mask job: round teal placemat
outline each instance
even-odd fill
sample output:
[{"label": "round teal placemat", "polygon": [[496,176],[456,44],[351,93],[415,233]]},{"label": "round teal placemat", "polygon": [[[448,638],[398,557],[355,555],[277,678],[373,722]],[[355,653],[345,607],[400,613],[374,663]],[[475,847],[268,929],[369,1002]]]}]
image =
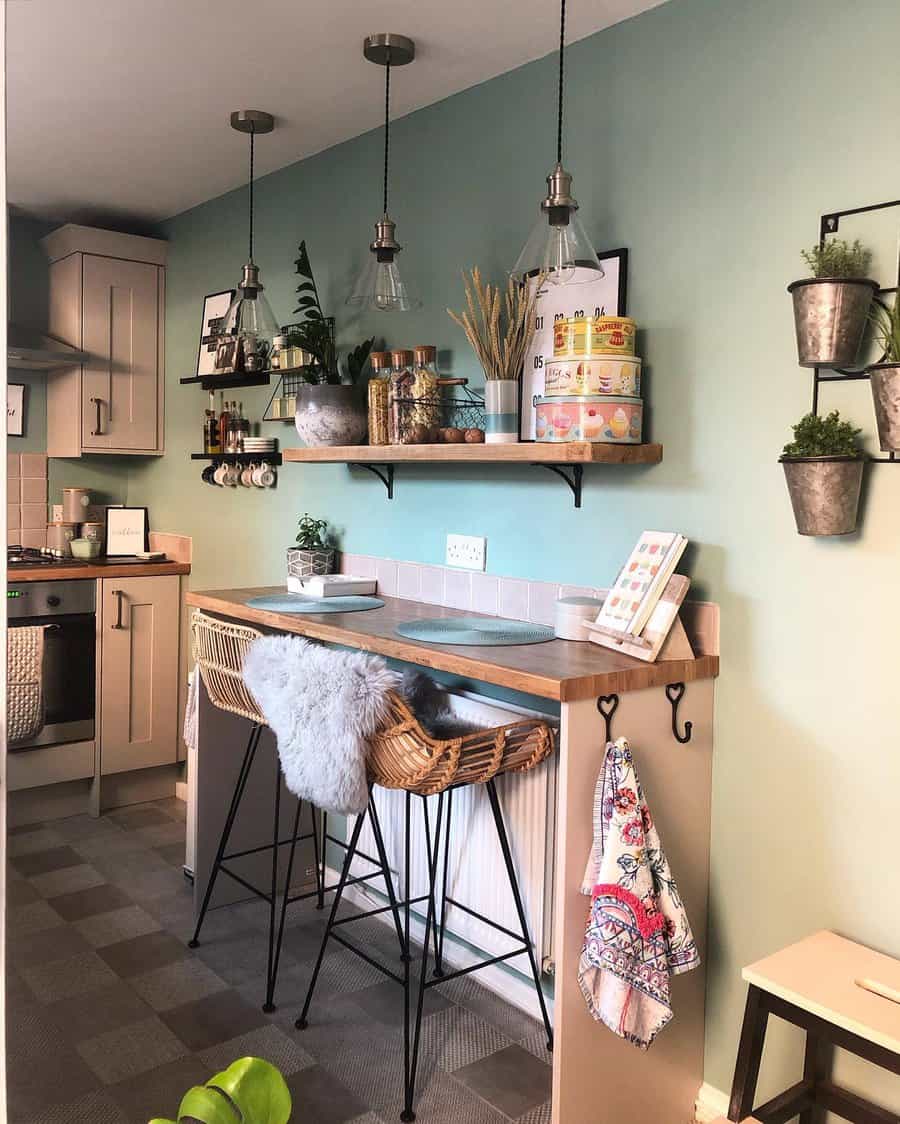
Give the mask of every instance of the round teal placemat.
[{"label": "round teal placemat", "polygon": [[285,593],[253,597],[246,602],[246,606],[269,611],[285,613],[303,613],[310,614],[363,611],[382,607],[385,603],[376,597],[360,596],[339,596],[320,599],[307,597],[300,594]]},{"label": "round teal placemat", "polygon": [[527,622],[494,618],[461,617],[457,618],[433,618],[403,622],[396,627],[396,633],[407,638],[432,643],[456,645],[489,646],[533,644],[545,642],[554,639],[553,629]]}]

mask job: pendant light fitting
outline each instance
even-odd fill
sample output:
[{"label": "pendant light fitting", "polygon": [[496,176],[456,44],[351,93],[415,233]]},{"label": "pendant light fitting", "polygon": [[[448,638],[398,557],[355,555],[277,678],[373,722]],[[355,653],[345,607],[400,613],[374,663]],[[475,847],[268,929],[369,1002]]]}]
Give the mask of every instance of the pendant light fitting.
[{"label": "pendant light fitting", "polygon": [[364,266],[353,291],[346,301],[348,305],[373,308],[383,311],[407,311],[417,307],[419,302],[412,299],[399,275],[395,257],[402,249],[396,238],[396,223],[389,217],[388,206],[390,119],[390,80],[392,67],[408,65],[415,57],[415,42],[405,36],[392,33],[382,33],[366,37],[363,44],[363,55],[368,61],[385,68],[385,111],[382,216],[375,224],[375,237],[368,247],[371,255]]},{"label": "pendant light fitting", "polygon": [[564,76],[566,0],[561,0],[558,75],[557,121],[557,160],[555,168],[547,177],[547,194],[541,203],[541,217],[533,229],[512,271],[512,276],[519,281],[544,273],[548,281],[559,284],[593,281],[603,270],[592,244],[577,214],[579,204],[572,194],[572,176],[564,167],[562,161],[564,106]]}]

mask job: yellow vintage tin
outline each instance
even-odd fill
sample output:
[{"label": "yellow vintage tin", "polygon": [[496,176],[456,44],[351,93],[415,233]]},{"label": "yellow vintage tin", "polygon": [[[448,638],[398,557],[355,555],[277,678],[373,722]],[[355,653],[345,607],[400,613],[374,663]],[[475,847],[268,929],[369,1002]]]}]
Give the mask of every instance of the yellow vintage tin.
[{"label": "yellow vintage tin", "polygon": [[605,355],[634,356],[636,323],[629,317],[600,316],[596,317],[575,317],[560,319],[554,324],[554,359],[590,358]]}]

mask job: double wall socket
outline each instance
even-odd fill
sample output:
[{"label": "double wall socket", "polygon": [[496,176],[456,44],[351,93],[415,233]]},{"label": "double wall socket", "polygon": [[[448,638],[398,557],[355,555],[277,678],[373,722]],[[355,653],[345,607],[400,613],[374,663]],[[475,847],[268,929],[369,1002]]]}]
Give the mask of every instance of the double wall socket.
[{"label": "double wall socket", "polygon": [[467,536],[455,534],[447,534],[445,560],[447,565],[479,571],[484,571],[486,567],[486,538],[475,536]]}]

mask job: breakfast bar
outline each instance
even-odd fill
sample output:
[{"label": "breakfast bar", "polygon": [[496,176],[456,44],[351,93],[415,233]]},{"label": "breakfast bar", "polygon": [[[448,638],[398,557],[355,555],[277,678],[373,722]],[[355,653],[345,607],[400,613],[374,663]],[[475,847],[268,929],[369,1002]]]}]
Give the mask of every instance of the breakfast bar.
[{"label": "breakfast bar", "polygon": [[[526,646],[472,647],[419,642],[398,636],[395,630],[400,621],[469,616],[451,608],[383,596],[384,607],[365,612],[296,615],[249,607],[248,600],[283,591],[254,588],[188,592],[187,604],[224,619],[249,624],[265,632],[290,634],[375,654],[560,705],[553,876],[553,965],[554,983],[553,1124],[594,1124],[602,1102],[605,1119],[644,1124],[690,1119],[703,1075],[705,967],[673,979],[674,1019],[647,1053],[627,1044],[591,1018],[576,979],[589,902],[579,891],[592,841],[592,802],[607,734],[628,737],[704,961],[706,949],[714,683],[719,670],[717,606],[686,602],[681,615],[696,657],[647,663],[593,644],[559,640]],[[238,742],[205,730],[202,707],[198,757],[198,839],[218,832],[223,810],[209,808],[205,776],[238,771]],[[196,901],[205,886],[211,854],[198,845]],[[206,815],[219,820],[207,832],[203,822]],[[665,688],[683,684],[683,695]]]}]

